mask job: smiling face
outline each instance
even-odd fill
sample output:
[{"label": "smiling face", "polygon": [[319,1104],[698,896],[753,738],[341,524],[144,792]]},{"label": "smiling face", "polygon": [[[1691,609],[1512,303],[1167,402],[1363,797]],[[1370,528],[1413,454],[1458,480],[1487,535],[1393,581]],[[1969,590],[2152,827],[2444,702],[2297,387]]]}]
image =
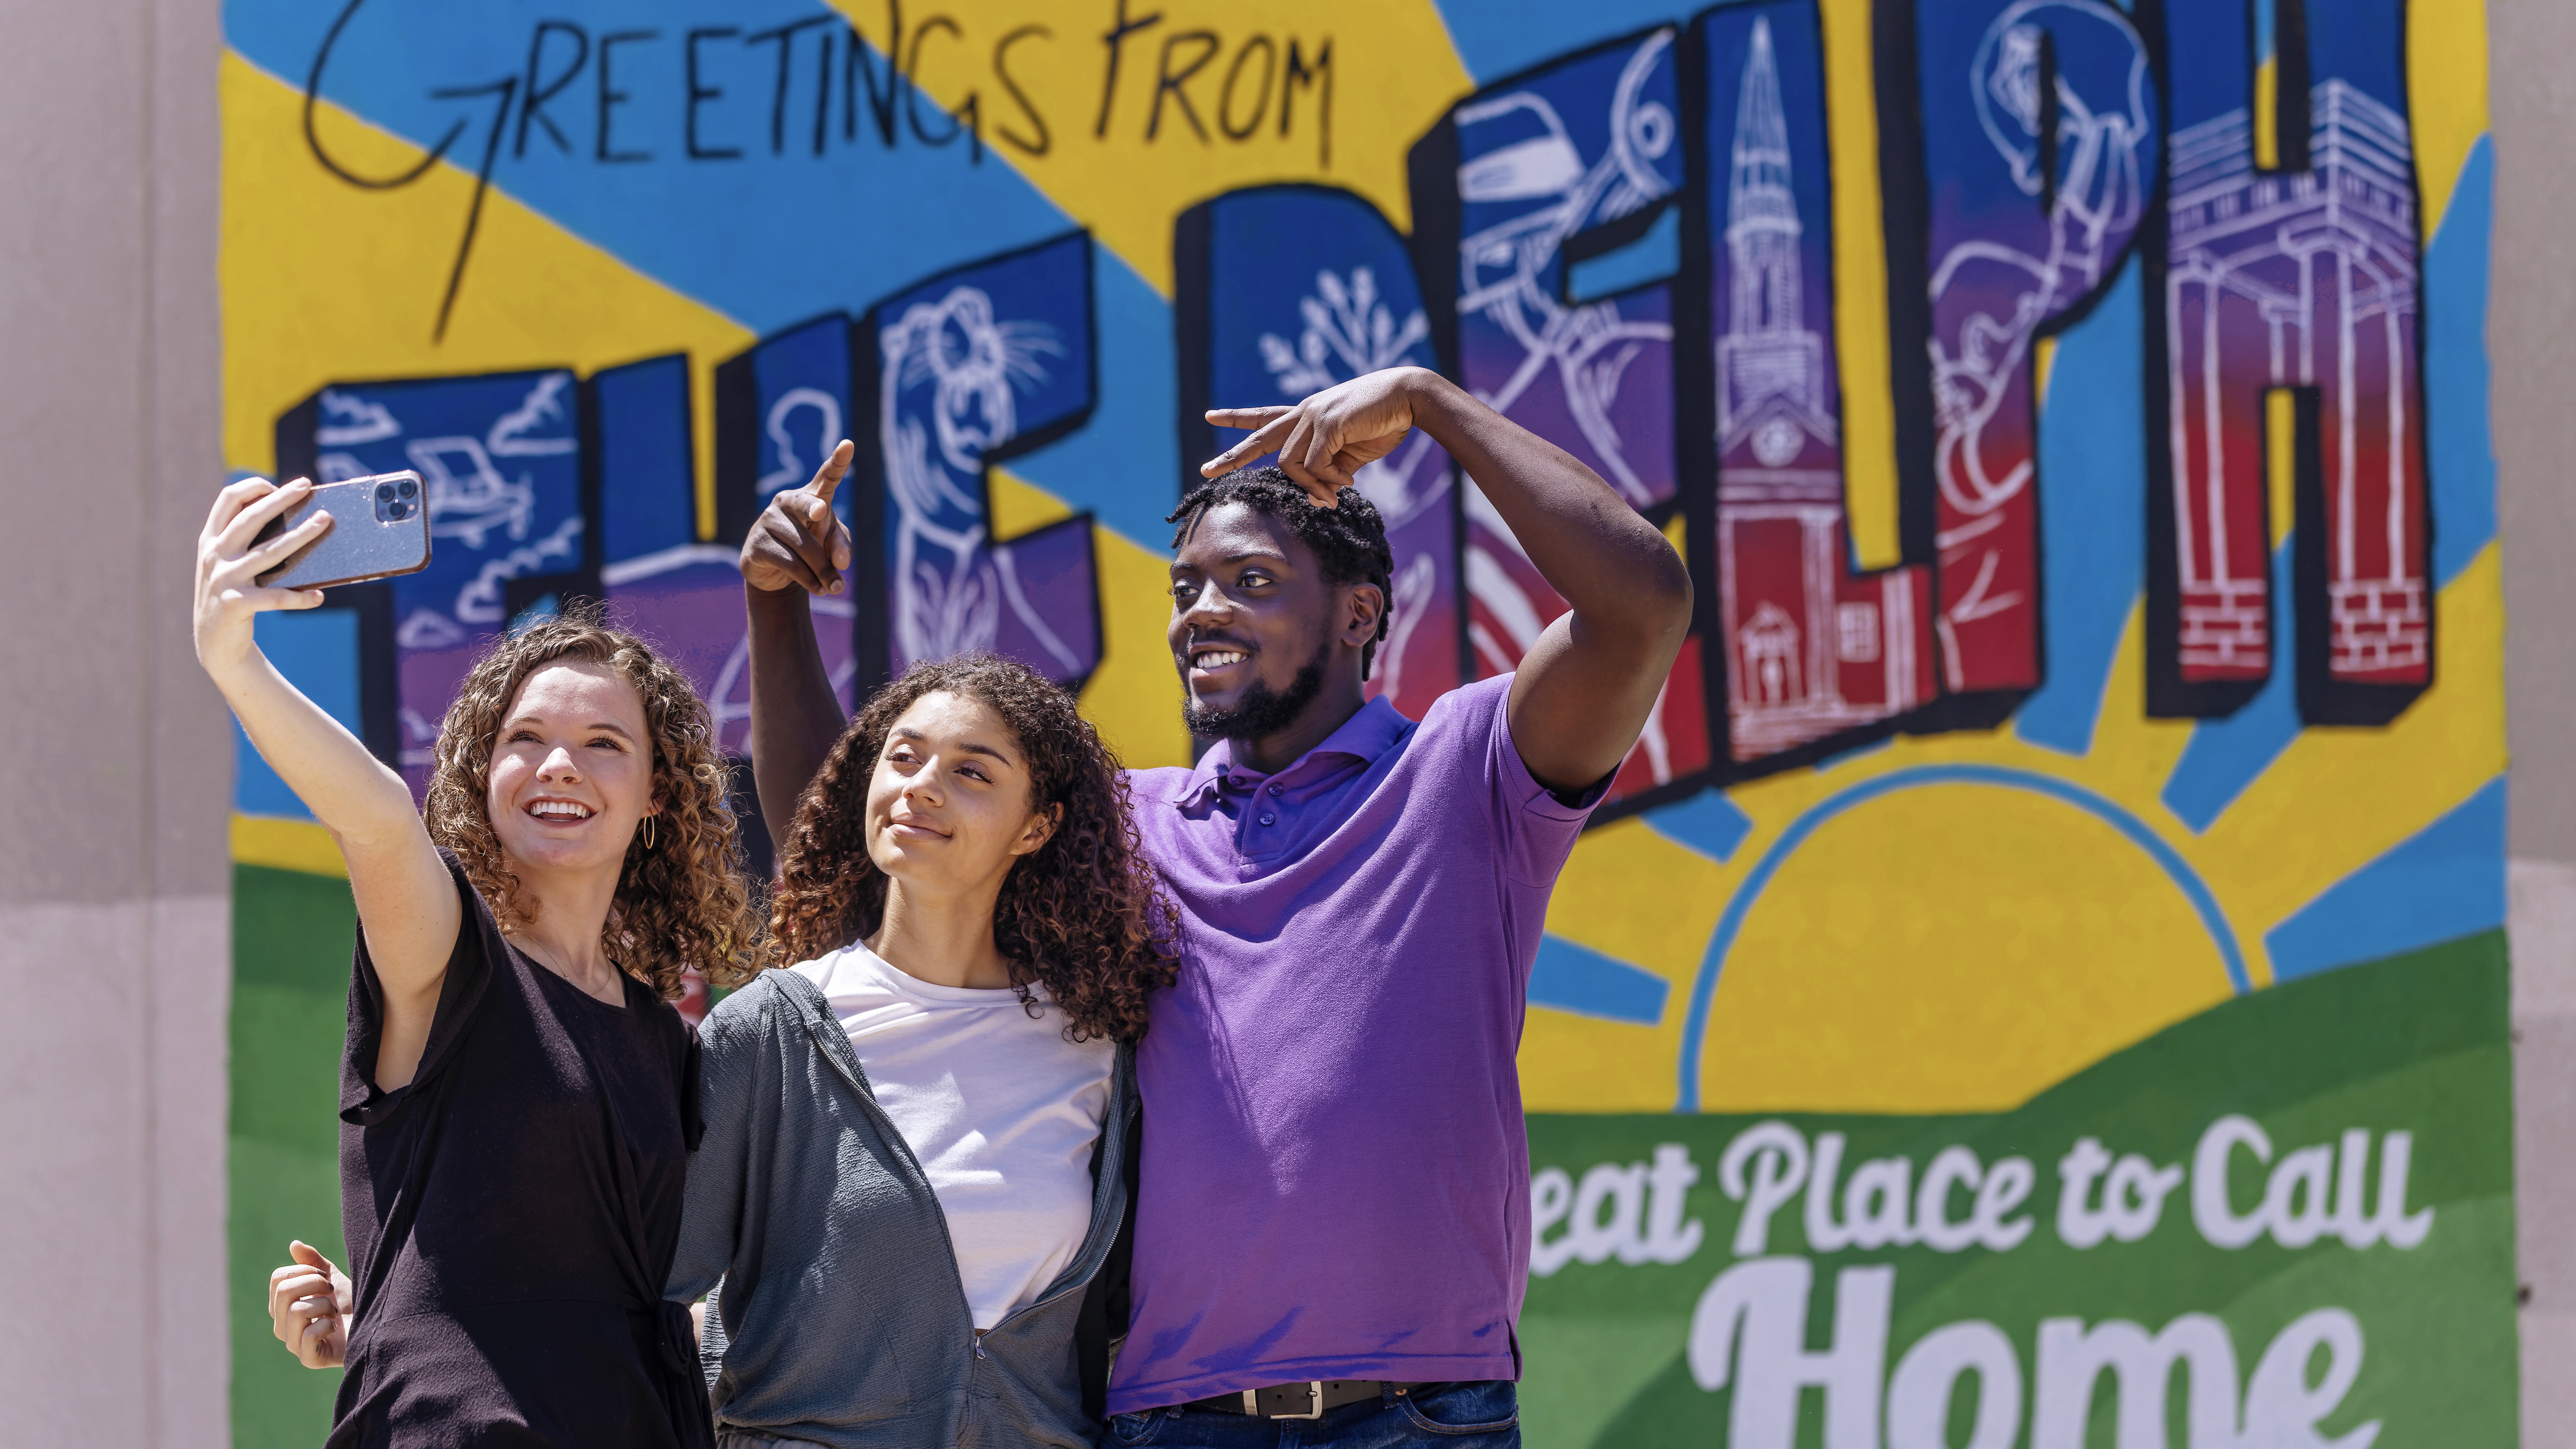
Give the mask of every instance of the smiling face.
[{"label": "smiling face", "polygon": [[867,803],[867,846],[870,859],[891,880],[912,889],[941,894],[997,890],[1013,861],[1045,844],[1057,812],[1036,810],[1030,771],[1017,739],[994,709],[967,695],[934,690],[916,701],[893,723],[870,779]]},{"label": "smiling face", "polygon": [[530,672],[508,708],[493,741],[487,798],[488,817],[504,854],[516,868],[544,874],[620,869],[642,818],[654,807],[654,776],[650,737],[642,701],[634,686],[606,666],[566,660]]},{"label": "smiling face", "polygon": [[1376,586],[1328,583],[1312,550],[1279,520],[1237,501],[1211,507],[1178,545],[1171,567],[1173,609],[1166,633],[1184,687],[1187,721],[1194,734],[1255,739],[1284,731],[1324,691],[1329,670],[1347,670],[1356,689],[1359,643],[1374,635],[1377,604]]}]

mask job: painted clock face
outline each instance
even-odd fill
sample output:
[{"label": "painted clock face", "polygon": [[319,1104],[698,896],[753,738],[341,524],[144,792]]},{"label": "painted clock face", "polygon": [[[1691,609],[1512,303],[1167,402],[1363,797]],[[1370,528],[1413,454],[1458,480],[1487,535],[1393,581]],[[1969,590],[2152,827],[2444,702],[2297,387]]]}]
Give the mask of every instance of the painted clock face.
[{"label": "painted clock face", "polygon": [[1753,434],[1752,445],[1756,458],[1767,467],[1779,467],[1793,460],[1802,449],[1803,440],[1801,430],[1787,418],[1774,417],[1761,424]]}]

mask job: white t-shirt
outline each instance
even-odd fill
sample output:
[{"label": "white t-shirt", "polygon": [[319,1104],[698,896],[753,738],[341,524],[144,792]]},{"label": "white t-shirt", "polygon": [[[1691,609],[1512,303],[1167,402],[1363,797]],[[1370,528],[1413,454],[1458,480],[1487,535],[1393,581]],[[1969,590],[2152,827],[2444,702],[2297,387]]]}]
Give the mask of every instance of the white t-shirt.
[{"label": "white t-shirt", "polygon": [[1033,1019],[1014,990],[945,987],[912,978],[856,942],[841,952],[793,967],[821,988],[855,1049],[878,1101],[918,1158],[943,1209],[976,1329],[987,1329],[1037,1296],[1072,1261],[1087,1234],[1094,1196],[1090,1160],[1105,1117],[1116,1050],[1111,1041],[1066,1042],[1065,1019],[1040,986],[1031,988],[1043,1010]]}]

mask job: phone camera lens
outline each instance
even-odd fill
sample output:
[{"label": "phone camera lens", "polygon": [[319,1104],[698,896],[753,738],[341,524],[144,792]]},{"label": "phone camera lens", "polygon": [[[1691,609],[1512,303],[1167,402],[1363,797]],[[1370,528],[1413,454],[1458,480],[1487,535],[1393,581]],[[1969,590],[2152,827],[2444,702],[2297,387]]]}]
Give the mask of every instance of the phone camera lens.
[{"label": "phone camera lens", "polygon": [[412,505],[406,502],[395,502],[389,509],[390,517],[397,522],[407,519],[413,511]]},{"label": "phone camera lens", "polygon": [[417,485],[411,479],[403,479],[398,482],[396,486],[400,497],[407,500],[413,498],[417,490]]},{"label": "phone camera lens", "polygon": [[375,497],[382,502],[391,502],[395,497],[395,493],[392,483],[380,483],[375,490]]}]

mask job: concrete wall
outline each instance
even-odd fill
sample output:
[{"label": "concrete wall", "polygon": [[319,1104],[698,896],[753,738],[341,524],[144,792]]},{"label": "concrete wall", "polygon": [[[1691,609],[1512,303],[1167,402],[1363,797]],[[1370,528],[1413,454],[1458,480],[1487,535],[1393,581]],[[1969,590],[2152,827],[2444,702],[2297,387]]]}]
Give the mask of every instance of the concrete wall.
[{"label": "concrete wall", "polygon": [[2534,1449],[2576,1445],[2576,1154],[2569,1151],[2576,1118],[2576,727],[2576,644],[2569,639],[2576,612],[2576,495],[2568,474],[2576,453],[2576,412],[2567,399],[2576,356],[2576,193],[2565,184],[2561,159],[2576,128],[2576,8],[2558,0],[2490,0],[2491,108],[2498,169],[2489,336],[2508,634],[2507,659],[2512,942],[2517,1056],[2517,1151],[2524,1444]]},{"label": "concrete wall", "polygon": [[222,478],[218,415],[216,0],[0,0],[0,410],[9,512],[0,525],[0,679],[0,1000],[0,1223],[0,1281],[16,1285],[22,1310],[0,1316],[0,1392],[7,1443],[221,1444],[227,1436],[223,1189],[229,932],[226,824],[232,749],[221,704],[193,663],[185,612],[194,540],[211,487]]}]

